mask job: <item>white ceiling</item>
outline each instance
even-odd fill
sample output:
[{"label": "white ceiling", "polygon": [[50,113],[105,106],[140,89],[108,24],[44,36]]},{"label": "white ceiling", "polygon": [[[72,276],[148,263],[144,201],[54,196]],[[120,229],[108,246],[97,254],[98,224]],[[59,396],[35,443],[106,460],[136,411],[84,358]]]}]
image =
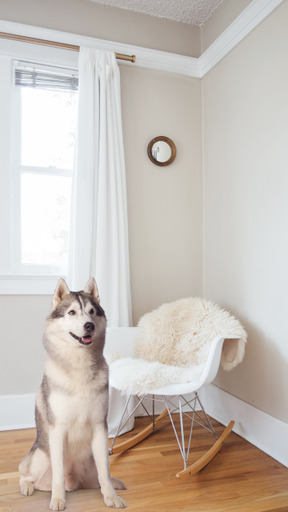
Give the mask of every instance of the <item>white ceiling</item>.
[{"label": "white ceiling", "polygon": [[184,23],[198,26],[202,26],[209,17],[222,2],[224,0],[143,0],[89,0],[96,3],[130,10],[136,12]]}]

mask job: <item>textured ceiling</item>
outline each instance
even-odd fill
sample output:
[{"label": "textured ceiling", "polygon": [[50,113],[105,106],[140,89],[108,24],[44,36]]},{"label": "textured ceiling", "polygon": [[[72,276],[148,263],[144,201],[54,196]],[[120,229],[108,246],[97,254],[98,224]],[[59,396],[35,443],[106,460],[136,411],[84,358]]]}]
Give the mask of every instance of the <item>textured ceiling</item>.
[{"label": "textured ceiling", "polygon": [[222,2],[224,0],[143,0],[88,0],[96,3],[130,10],[132,11],[185,23],[198,26],[202,26],[209,17]]}]

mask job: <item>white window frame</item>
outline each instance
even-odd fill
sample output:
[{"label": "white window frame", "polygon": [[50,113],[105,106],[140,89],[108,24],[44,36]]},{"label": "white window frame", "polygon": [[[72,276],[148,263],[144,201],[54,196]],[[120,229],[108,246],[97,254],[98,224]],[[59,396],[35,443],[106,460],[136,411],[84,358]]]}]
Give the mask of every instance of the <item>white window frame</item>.
[{"label": "white window frame", "polygon": [[[12,129],[13,133],[13,148],[11,160],[12,167],[11,172],[11,181],[13,188],[11,195],[11,204],[12,210],[11,214],[12,230],[14,235],[11,241],[13,245],[10,258],[12,272],[16,275],[32,275],[36,276],[43,275],[47,276],[52,275],[65,275],[66,265],[63,270],[63,265],[40,265],[38,269],[36,265],[30,264],[21,263],[21,179],[23,174],[26,173],[36,176],[42,175],[51,176],[61,176],[67,178],[72,178],[72,169],[67,169],[56,167],[47,167],[23,165],[21,162],[21,114],[22,106],[21,91],[22,85],[18,86],[13,83],[13,125]],[[15,79],[15,70],[23,68],[26,64],[28,70],[33,66],[29,63],[21,61],[15,61],[13,75]],[[62,72],[63,68],[53,68],[41,65],[41,70],[52,73]],[[75,73],[68,69],[68,75],[75,75]]]},{"label": "white window frame", "polygon": [[12,203],[11,199],[13,191],[11,176],[13,165],[12,159],[13,103],[13,60],[19,59],[51,66],[60,66],[77,71],[78,53],[70,51],[1,39],[0,44],[0,62],[1,70],[0,93],[0,108],[1,112],[0,125],[0,230],[0,258],[2,271],[0,275],[0,294],[5,295],[45,295],[53,293],[59,275],[17,275],[12,256],[14,249],[10,233],[16,227],[12,225],[12,217],[11,213]]}]

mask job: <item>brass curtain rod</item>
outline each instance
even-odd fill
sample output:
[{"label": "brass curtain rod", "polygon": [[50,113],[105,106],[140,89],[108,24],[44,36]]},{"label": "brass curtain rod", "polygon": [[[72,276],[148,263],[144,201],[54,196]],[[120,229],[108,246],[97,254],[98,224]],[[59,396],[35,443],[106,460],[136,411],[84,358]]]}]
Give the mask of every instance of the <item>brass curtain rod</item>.
[{"label": "brass curtain rod", "polygon": [[[66,43],[57,42],[43,39],[35,38],[13,34],[8,33],[0,32],[0,38],[3,38],[17,41],[24,42],[59,48],[77,52],[81,51],[80,50],[80,46],[70,44]],[[115,52],[116,58],[122,60],[129,61],[133,63],[137,60],[135,55],[128,55]]]}]

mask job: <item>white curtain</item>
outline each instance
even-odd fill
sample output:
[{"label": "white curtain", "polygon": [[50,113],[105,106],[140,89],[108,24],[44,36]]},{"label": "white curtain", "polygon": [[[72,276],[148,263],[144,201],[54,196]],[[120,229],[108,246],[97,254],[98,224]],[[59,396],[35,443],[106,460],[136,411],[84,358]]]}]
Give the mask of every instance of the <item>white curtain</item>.
[{"label": "white curtain", "polygon": [[[81,290],[90,276],[94,276],[98,284],[101,304],[105,311],[109,327],[131,326],[131,303],[130,284],[125,166],[123,143],[119,69],[114,53],[82,47],[79,54],[79,97],[75,168],[72,191],[71,226],[68,280],[71,290]],[[117,391],[112,389],[110,393],[109,430],[113,431],[118,420],[119,413],[125,400]]]}]

